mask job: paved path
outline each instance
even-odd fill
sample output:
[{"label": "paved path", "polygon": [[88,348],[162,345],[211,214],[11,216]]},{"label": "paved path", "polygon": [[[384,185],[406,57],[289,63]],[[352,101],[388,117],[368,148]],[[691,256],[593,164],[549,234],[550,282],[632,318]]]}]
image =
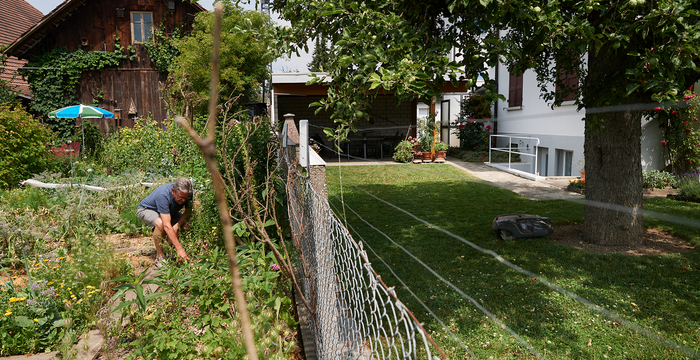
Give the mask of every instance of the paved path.
[{"label": "paved path", "polygon": [[568,199],[584,199],[583,195],[565,190],[571,178],[548,178],[542,181],[536,181],[528,179],[503,171],[494,168],[482,163],[475,163],[465,162],[458,159],[449,157],[447,163],[462,169],[474,176],[500,187],[510,190],[528,199],[535,200]]}]

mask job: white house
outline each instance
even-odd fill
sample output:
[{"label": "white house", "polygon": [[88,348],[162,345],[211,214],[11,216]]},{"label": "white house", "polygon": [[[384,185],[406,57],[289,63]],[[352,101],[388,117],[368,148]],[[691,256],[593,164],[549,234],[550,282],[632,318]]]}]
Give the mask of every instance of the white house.
[{"label": "white house", "polygon": [[[496,73],[499,93],[504,94],[507,101],[499,100],[494,106],[494,117],[497,122],[498,148],[516,148],[521,153],[521,164],[511,164],[511,168],[527,177],[533,178],[559,176],[577,176],[584,165],[583,147],[584,143],[584,125],[585,109],[578,111],[571,96],[559,106],[552,107],[552,103],[542,99],[534,70],[528,70],[520,77],[512,76],[504,64],[499,64]],[[664,168],[663,163],[661,142],[662,136],[656,121],[645,121],[642,125],[642,166],[644,171]],[[578,83],[578,77],[574,75],[567,78],[571,85]],[[493,165],[506,169],[508,165]],[[553,91],[555,85],[551,84],[549,89]]]}]

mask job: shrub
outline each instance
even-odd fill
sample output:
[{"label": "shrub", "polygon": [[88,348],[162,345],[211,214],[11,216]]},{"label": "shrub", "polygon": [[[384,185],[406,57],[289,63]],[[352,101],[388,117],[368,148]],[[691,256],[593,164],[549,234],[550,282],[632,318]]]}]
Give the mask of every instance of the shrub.
[{"label": "shrub", "polygon": [[82,128],[76,131],[72,138],[72,142],[81,142],[81,155],[90,157],[91,159],[95,159],[101,155],[103,148],[103,136],[96,125],[89,121],[84,121]]},{"label": "shrub", "polygon": [[464,149],[472,151],[479,150],[488,149],[488,144],[490,125],[484,128],[484,124],[473,120],[468,120],[459,124],[455,132],[460,140],[460,147]]},{"label": "shrub", "polygon": [[414,145],[408,140],[402,140],[396,147],[393,156],[392,156],[395,161],[406,163],[411,161],[413,158],[412,151]]},{"label": "shrub", "polygon": [[45,126],[41,124],[29,114],[19,107],[15,108],[5,105],[0,105],[0,154],[0,188],[9,188],[18,186],[21,181],[28,178],[34,173],[39,173],[47,169],[52,169],[58,164],[48,150],[48,145],[53,137],[53,133]]},{"label": "shrub", "polygon": [[678,191],[678,198],[685,201],[697,202],[700,203],[700,169],[696,169],[696,170],[692,172],[686,173],[680,175],[677,181]]},{"label": "shrub", "polygon": [[[463,151],[456,155],[461,157],[462,161],[469,162],[489,162],[489,151]],[[491,156],[491,163],[504,163],[509,161],[507,153],[492,151]],[[510,161],[514,163],[520,162],[520,156],[517,154],[512,154]]]},{"label": "shrub", "polygon": [[667,172],[665,171],[654,170],[643,172],[643,189],[662,189],[668,186],[676,187],[676,180],[673,174]]},{"label": "shrub", "polygon": [[102,159],[103,164],[109,168],[113,173],[123,173],[135,170],[159,174],[165,176],[169,176],[179,173],[183,173],[190,177],[200,178],[207,175],[206,169],[198,147],[180,126],[173,122],[166,123],[165,128],[160,127],[156,121],[146,118],[138,120],[133,128],[121,128],[119,133],[113,133],[108,136],[104,144]]}]

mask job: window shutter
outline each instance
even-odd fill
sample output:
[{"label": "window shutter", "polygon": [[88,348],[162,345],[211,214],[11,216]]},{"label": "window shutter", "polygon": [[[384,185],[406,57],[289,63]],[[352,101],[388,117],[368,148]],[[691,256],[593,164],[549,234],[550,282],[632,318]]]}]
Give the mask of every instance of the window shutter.
[{"label": "window shutter", "polygon": [[523,79],[523,75],[517,76],[511,74],[509,78],[509,87],[508,106],[513,107],[522,106]]},{"label": "window shutter", "polygon": [[[559,70],[559,78],[556,84],[556,89],[557,97],[562,97],[562,101],[571,101],[576,100],[576,93],[575,91],[578,87],[578,75],[576,72],[572,73],[563,73],[563,71]],[[567,87],[564,89],[560,88],[560,83]],[[566,92],[566,94],[563,93]]]}]

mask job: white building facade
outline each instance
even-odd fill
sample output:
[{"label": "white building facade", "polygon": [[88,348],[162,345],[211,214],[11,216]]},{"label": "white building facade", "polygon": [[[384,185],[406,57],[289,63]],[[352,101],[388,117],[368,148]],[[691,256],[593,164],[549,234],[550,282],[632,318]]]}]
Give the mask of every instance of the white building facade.
[{"label": "white building facade", "polygon": [[[584,124],[585,108],[579,111],[573,99],[565,101],[559,106],[552,106],[552,102],[543,100],[534,70],[528,70],[520,77],[512,76],[504,64],[500,64],[497,72],[498,92],[506,96],[506,101],[499,100],[494,106],[494,114],[497,125],[498,140],[496,148],[511,148],[528,155],[521,156],[521,164],[511,164],[511,168],[540,177],[578,176],[580,170],[584,170]],[[644,171],[664,169],[661,142],[663,136],[656,121],[644,121],[640,125],[643,129],[641,141],[642,155],[642,166]],[[569,79],[571,86],[579,81],[575,75]],[[548,90],[553,92],[555,84],[550,84]]]}]

